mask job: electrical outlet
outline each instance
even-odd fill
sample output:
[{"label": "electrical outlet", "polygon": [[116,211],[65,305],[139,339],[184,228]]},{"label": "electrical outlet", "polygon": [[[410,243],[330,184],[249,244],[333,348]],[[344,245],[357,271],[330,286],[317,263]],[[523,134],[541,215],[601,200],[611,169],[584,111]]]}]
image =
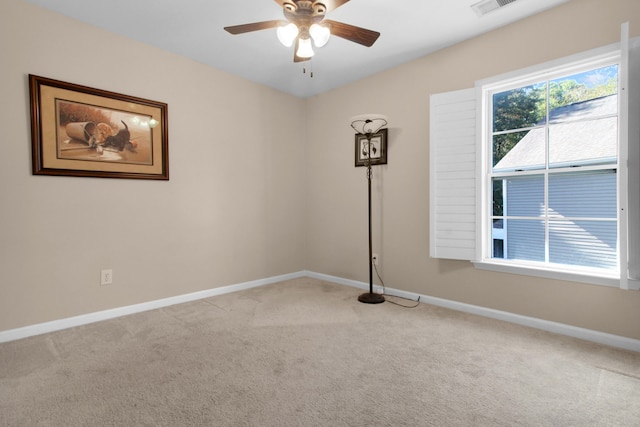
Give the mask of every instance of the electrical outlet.
[{"label": "electrical outlet", "polygon": [[100,284],[103,285],[109,285],[113,283],[113,273],[112,269],[103,269],[105,270],[101,270],[101,280]]},{"label": "electrical outlet", "polygon": [[373,253],[372,256],[372,261],[374,265],[378,265],[380,260],[379,255],[375,253]]}]

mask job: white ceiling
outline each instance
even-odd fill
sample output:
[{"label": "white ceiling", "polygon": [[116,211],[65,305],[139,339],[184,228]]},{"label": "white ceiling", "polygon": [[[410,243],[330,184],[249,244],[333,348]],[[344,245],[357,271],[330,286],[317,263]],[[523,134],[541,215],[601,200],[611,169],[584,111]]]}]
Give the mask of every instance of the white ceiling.
[{"label": "white ceiling", "polygon": [[334,36],[325,47],[319,48],[311,62],[293,64],[293,48],[286,48],[280,44],[273,29],[231,36],[222,27],[283,18],[282,10],[275,0],[27,0],[32,3],[136,40],[185,56],[202,63],[303,98],[318,94],[420,57],[443,48],[556,6],[570,0],[518,0],[481,17],[477,16],[471,6],[480,0],[352,0],[326,15],[330,19],[378,31],[381,35],[375,44],[369,48]]}]

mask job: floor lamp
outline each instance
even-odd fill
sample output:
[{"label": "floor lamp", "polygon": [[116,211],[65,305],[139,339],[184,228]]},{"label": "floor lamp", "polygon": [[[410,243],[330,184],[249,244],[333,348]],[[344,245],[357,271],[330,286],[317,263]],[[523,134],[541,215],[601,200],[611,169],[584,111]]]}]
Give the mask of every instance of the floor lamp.
[{"label": "floor lamp", "polygon": [[369,292],[359,295],[358,300],[363,303],[376,304],[384,302],[385,300],[384,296],[373,292],[373,258],[372,247],[371,192],[372,169],[371,166],[371,142],[372,136],[388,125],[388,121],[385,116],[378,114],[367,114],[356,116],[351,119],[351,126],[357,133],[365,136],[367,141],[362,153],[366,153],[365,164],[367,170],[366,174],[368,183],[368,230],[369,260]]}]

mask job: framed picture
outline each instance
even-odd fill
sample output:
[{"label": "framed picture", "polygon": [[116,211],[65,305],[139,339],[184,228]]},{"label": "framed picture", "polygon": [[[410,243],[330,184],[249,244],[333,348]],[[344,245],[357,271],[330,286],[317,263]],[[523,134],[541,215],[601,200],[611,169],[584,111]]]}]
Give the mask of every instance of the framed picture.
[{"label": "framed picture", "polygon": [[32,142],[32,174],[44,175],[165,180],[169,180],[168,147],[167,104],[64,82],[37,76],[29,75]]},{"label": "framed picture", "polygon": [[366,166],[368,155],[370,152],[371,165],[376,165],[387,164],[387,129],[385,128],[372,135],[370,143],[365,135],[361,134],[355,134],[355,166]]}]

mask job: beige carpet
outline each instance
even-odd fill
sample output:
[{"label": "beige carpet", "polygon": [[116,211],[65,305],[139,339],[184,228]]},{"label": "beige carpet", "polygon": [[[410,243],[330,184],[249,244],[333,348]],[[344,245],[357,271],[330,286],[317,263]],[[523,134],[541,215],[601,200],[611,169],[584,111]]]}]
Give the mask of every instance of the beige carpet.
[{"label": "beige carpet", "polygon": [[106,321],[0,345],[0,426],[640,426],[640,354],[611,348],[498,321],[421,304],[410,310],[392,304],[366,305],[356,301],[359,290],[308,278],[304,278]]}]

